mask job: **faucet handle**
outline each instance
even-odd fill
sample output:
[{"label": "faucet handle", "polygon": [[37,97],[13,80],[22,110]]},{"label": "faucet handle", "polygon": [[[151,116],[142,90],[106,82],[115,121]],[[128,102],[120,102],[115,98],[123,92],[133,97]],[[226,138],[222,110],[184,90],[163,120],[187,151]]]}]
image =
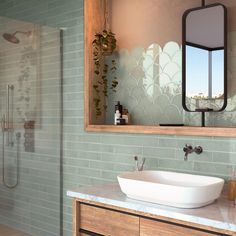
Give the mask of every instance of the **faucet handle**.
[{"label": "faucet handle", "polygon": [[197,154],[201,154],[203,152],[203,148],[200,146],[196,146],[194,149],[195,153]]}]

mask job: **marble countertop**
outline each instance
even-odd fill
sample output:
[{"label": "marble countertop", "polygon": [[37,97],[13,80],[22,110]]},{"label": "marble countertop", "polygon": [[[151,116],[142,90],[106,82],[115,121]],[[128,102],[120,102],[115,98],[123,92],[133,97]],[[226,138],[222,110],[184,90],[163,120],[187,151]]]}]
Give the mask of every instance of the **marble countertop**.
[{"label": "marble countertop", "polygon": [[229,201],[223,196],[212,204],[201,208],[193,209],[183,209],[165,206],[131,199],[121,192],[120,188],[118,184],[111,184],[107,185],[91,187],[82,187],[77,190],[73,191],[67,191],[67,196],[96,202],[110,205],[141,212],[170,218],[203,225],[225,230],[236,232],[236,207],[232,201]]}]

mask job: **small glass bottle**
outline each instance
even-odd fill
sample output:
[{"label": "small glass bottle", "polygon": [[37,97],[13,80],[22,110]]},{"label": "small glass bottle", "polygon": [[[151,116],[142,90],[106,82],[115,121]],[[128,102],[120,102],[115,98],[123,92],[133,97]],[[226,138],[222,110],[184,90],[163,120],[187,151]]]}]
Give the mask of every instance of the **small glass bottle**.
[{"label": "small glass bottle", "polygon": [[114,125],[117,125],[117,120],[121,118],[121,114],[118,109],[117,111],[116,109],[116,111],[114,115]]},{"label": "small glass bottle", "polygon": [[126,119],[125,120],[125,123],[128,124],[130,124],[130,115],[128,111],[128,109],[124,109],[123,111],[122,118]]},{"label": "small glass bottle", "polygon": [[118,109],[122,117],[122,113],[123,107],[120,103],[120,101],[117,101],[117,104],[115,106],[115,113]]}]

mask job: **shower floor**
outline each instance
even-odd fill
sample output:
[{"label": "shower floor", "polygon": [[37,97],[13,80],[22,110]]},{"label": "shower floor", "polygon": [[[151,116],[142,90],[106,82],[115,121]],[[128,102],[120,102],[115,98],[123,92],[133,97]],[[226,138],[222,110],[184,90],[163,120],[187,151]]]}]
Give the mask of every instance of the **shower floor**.
[{"label": "shower floor", "polygon": [[0,235],[3,236],[32,236],[30,235],[25,233],[11,228],[7,226],[3,225],[0,224]]}]

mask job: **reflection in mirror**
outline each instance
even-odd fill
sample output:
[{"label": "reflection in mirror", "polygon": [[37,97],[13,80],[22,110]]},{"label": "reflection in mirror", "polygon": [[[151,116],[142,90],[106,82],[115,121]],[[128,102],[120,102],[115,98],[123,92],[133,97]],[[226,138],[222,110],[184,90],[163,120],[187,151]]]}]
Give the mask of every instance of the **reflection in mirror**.
[{"label": "reflection in mirror", "polygon": [[183,106],[186,111],[220,111],[225,109],[227,100],[226,81],[226,10],[224,6],[220,4],[214,4],[199,8],[191,9],[185,12],[183,19],[183,68]]},{"label": "reflection in mirror", "polygon": [[223,68],[224,60],[224,50],[208,51],[196,47],[188,46],[186,48],[186,72],[187,78],[191,78],[191,81],[187,80],[186,87],[186,93],[187,97],[195,99],[219,99],[223,97],[224,91],[224,66]]},{"label": "reflection in mirror", "polygon": [[[117,76],[119,84],[116,93],[109,93],[109,98],[107,102],[108,106],[106,120],[108,124],[112,124],[114,119],[114,101],[120,101],[123,106],[128,109],[131,114],[132,124],[157,125],[161,123],[183,123],[183,119],[181,101],[181,47],[175,42],[168,42],[162,48],[159,44],[154,43],[145,48],[136,48],[132,50],[122,49],[116,53],[119,58],[119,63],[117,71]],[[107,64],[111,64],[114,56],[115,55],[107,58]]]}]

